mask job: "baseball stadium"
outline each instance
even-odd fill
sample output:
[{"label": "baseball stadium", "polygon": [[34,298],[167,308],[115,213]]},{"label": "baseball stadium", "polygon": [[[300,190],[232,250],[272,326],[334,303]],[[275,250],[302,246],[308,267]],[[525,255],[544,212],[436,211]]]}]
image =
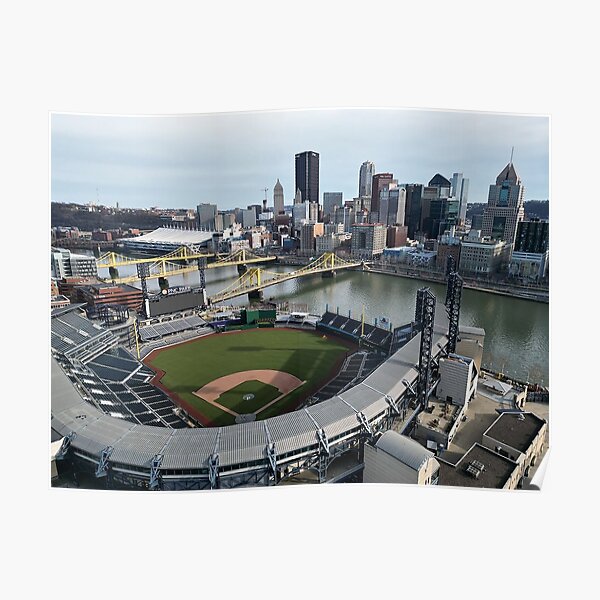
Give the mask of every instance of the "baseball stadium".
[{"label": "baseball stadium", "polygon": [[199,294],[190,294],[191,307],[186,308],[180,295],[176,311],[154,308],[155,318],[124,317],[118,325],[108,319],[101,323],[91,318],[82,303],[51,310],[51,436],[56,448],[55,459],[84,486],[117,489],[188,490],[278,485],[309,480],[319,483],[353,481],[363,467],[363,449],[391,429],[401,434],[409,432],[436,385],[438,359],[454,349],[459,332],[457,302],[461,297],[449,280],[446,304],[436,308],[436,298],[429,288],[418,289],[414,321],[392,330],[326,310],[321,314],[280,312],[271,306],[209,317],[196,305]]}]

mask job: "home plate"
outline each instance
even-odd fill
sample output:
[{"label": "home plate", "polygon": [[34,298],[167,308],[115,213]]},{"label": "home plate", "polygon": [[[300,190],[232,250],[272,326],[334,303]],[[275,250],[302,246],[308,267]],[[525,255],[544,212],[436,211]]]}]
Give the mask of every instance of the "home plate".
[{"label": "home plate", "polygon": [[247,414],[239,414],[239,415],[235,417],[235,423],[237,424],[255,421],[256,419],[256,414],[254,413],[251,413]]}]

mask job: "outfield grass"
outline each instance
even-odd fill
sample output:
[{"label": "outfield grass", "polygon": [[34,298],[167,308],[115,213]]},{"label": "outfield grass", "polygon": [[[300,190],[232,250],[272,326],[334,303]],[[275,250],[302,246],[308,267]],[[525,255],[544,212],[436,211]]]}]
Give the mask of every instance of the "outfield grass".
[{"label": "outfield grass", "polygon": [[[345,357],[355,346],[330,335],[323,339],[322,334],[299,330],[262,328],[238,332],[216,334],[152,353],[145,363],[165,373],[159,381],[168,391],[177,395],[184,405],[189,407],[195,416],[201,416],[204,423],[216,426],[232,424],[236,421],[233,416],[196,396],[192,393],[217,378],[237,372],[256,369],[272,369],[292,374],[307,383],[289,394],[257,416],[262,419],[294,409],[301,401],[321,387],[330,379]],[[256,381],[259,386],[266,385]]]}]

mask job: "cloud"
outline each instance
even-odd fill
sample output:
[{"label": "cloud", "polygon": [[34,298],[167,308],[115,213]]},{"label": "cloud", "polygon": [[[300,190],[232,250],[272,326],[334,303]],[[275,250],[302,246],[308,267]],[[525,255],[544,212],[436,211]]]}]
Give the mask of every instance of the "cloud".
[{"label": "cloud", "polygon": [[515,147],[515,165],[530,198],[544,199],[548,197],[549,122],[546,117],[451,111],[347,109],[237,113],[194,115],[124,117],[53,114],[51,125],[52,198],[56,201],[85,202],[96,198],[96,189],[100,190],[100,202],[125,206],[151,206],[160,201],[163,207],[192,207],[202,201],[217,202],[223,210],[261,201],[266,186],[271,200],[273,184],[278,177],[284,187],[286,202],[291,202],[294,192],[294,154],[306,150],[320,152],[320,191],[343,191],[345,199],[357,194],[359,166],[365,160],[374,160],[378,172],[389,171],[401,182],[427,182],[437,171],[448,177],[458,170],[470,179],[470,201],[486,201],[488,187],[509,160],[511,147]]}]

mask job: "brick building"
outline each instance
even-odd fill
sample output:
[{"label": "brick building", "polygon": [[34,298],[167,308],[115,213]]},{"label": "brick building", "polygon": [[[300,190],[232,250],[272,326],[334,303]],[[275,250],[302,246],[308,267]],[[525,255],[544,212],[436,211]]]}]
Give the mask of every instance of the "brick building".
[{"label": "brick building", "polygon": [[96,308],[100,306],[108,304],[123,305],[131,309],[139,310],[142,304],[142,290],[129,285],[123,284],[116,285],[112,284],[94,284],[90,285],[75,286],[74,293],[77,302],[86,302],[92,308]]}]

